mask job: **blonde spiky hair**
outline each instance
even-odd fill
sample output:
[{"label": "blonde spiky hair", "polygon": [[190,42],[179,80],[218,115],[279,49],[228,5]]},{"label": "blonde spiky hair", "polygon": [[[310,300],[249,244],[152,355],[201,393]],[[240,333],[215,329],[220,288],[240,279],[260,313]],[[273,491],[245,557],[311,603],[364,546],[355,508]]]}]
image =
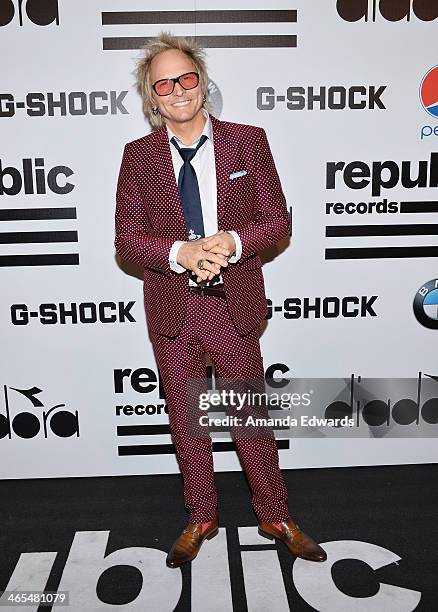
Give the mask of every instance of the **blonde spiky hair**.
[{"label": "blonde spiky hair", "polygon": [[159,54],[170,49],[175,49],[183,52],[188,56],[199,75],[201,90],[205,98],[204,107],[209,111],[211,110],[207,101],[208,91],[208,77],[205,59],[205,51],[192,39],[175,36],[168,32],[162,32],[157,37],[150,39],[142,49],[142,56],[138,61],[135,73],[137,85],[137,89],[143,101],[143,112],[154,130],[164,126],[164,121],[162,117],[159,113],[155,114],[152,110],[155,106],[152,96],[152,85],[150,81],[150,68],[152,60]]}]

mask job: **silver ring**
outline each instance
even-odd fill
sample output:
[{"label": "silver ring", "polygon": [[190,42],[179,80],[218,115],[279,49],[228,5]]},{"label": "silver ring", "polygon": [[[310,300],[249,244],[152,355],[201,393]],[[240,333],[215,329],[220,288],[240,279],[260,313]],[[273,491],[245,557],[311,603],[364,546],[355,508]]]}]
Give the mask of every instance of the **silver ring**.
[{"label": "silver ring", "polygon": [[199,259],[197,263],[197,267],[202,270],[203,268],[204,270],[204,261],[203,259]]}]

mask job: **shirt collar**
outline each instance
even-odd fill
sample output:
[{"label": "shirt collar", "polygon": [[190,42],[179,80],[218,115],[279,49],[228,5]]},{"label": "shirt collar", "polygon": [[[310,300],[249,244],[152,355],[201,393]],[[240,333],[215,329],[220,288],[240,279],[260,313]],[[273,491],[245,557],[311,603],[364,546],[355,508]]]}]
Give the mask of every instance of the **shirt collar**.
[{"label": "shirt collar", "polygon": [[201,110],[206,118],[206,121],[201,135],[190,145],[186,145],[182,143],[180,139],[175,135],[167,125],[166,126],[168,137],[170,143],[171,137],[175,137],[176,141],[184,147],[195,147],[199,141],[202,135],[206,135],[208,139],[212,140],[212,126],[210,116],[206,109],[202,108]]}]

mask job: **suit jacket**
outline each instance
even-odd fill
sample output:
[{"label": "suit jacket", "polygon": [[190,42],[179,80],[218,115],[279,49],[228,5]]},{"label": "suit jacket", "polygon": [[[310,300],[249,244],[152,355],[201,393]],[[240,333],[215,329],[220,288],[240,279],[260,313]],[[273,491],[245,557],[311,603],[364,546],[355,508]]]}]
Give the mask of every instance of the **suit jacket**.
[{"label": "suit jacket", "polygon": [[[289,234],[289,221],[285,199],[264,130],[258,127],[222,121],[210,115],[212,125],[216,172],[218,229],[238,231],[242,245],[242,255],[239,261],[222,270],[228,310],[239,334],[245,335],[254,329],[266,316],[267,307],[261,263],[258,252],[273,245]],[[188,272],[179,274],[171,270],[168,259],[170,249],[174,241],[188,239],[183,212],[179,198],[166,127],[126,144],[117,184],[115,225],[115,248],[121,258],[139,265],[144,269],[144,296],[146,316],[150,331],[173,338],[178,335],[183,324],[188,290]],[[245,174],[232,179],[229,174],[245,169]]]}]

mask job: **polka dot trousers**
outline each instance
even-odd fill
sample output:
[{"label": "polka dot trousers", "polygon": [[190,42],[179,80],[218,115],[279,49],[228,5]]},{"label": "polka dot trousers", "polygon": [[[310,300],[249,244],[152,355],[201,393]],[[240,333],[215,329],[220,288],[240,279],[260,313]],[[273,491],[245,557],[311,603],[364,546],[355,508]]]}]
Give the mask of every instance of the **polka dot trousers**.
[{"label": "polka dot trousers", "polygon": [[[153,348],[167,398],[171,433],[184,483],[184,503],[190,514],[190,521],[198,523],[211,521],[217,513],[217,494],[214,477],[214,468],[211,439],[204,427],[204,435],[193,435],[193,430],[189,427],[188,402],[188,381],[197,380],[197,391],[206,387],[206,365],[205,354],[208,353],[215,370],[216,376],[225,379],[264,379],[264,369],[260,348],[258,328],[243,337],[238,334],[228,312],[226,299],[220,297],[195,294],[188,295],[186,315],[181,333],[175,339],[151,333]],[[273,434],[270,436],[256,437],[232,436],[251,489],[253,509],[259,521],[280,522],[288,519],[287,491],[279,466],[278,452]]]}]

